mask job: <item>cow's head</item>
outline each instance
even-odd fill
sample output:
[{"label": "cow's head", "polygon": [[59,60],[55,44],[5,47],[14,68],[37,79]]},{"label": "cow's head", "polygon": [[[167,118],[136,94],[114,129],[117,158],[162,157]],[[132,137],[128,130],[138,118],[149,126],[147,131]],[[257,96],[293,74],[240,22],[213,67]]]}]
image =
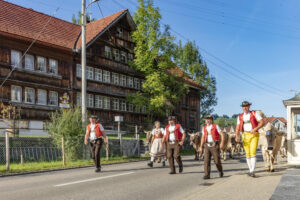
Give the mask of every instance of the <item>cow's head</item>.
[{"label": "cow's head", "polygon": [[190,145],[197,144],[199,144],[201,140],[201,133],[199,132],[194,133],[190,134],[191,133],[187,134],[190,136]]},{"label": "cow's head", "polygon": [[148,143],[151,142],[151,137],[152,139],[151,135],[152,137],[152,132],[150,131],[144,131],[144,132],[146,135],[146,140]]},{"label": "cow's head", "polygon": [[272,125],[272,124],[268,122],[268,123],[263,126],[259,131],[262,142],[262,146],[266,149],[269,150],[273,150],[273,146],[276,138],[277,137],[279,136],[279,132],[277,128]]}]

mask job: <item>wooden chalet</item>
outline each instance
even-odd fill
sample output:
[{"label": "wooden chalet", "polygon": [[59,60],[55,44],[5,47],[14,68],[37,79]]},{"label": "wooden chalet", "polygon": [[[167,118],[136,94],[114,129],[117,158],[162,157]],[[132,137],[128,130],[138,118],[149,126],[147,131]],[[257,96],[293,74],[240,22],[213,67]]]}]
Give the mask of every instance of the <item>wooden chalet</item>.
[{"label": "wooden chalet", "polygon": [[[21,107],[21,113],[22,119],[40,121],[49,120],[49,112],[68,107],[73,104],[81,104],[81,26],[53,17],[45,27],[45,25],[51,16],[4,1],[0,1],[0,84],[4,81],[13,68],[14,70],[0,89],[0,101]],[[139,108],[127,102],[125,98],[127,94],[136,92],[142,88],[143,74],[129,67],[128,62],[134,58],[134,44],[131,40],[130,34],[135,28],[134,22],[128,10],[124,10],[88,24],[86,28],[87,56],[87,107],[89,113],[98,115],[101,122],[113,122],[115,115],[122,115],[126,123],[142,123],[146,116],[146,107]],[[200,102],[198,92],[200,87],[190,79],[184,79],[190,86],[190,93],[182,99],[174,112],[179,118],[184,127],[193,130],[199,130]],[[26,53],[27,47],[37,38],[34,44]]]}]

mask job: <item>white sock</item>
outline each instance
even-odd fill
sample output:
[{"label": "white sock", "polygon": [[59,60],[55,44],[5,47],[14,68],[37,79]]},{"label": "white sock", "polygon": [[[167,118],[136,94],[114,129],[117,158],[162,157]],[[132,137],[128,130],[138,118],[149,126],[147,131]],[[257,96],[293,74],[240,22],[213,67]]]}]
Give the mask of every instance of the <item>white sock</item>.
[{"label": "white sock", "polygon": [[151,157],[151,160],[149,161],[154,162],[154,157]]},{"label": "white sock", "polygon": [[162,162],[164,162],[164,157],[161,157]]},{"label": "white sock", "polygon": [[255,157],[251,157],[251,168],[250,172],[254,172],[256,163],[256,157],[254,156]]},{"label": "white sock", "polygon": [[246,158],[247,163],[250,173],[252,168],[251,162],[251,158]]}]

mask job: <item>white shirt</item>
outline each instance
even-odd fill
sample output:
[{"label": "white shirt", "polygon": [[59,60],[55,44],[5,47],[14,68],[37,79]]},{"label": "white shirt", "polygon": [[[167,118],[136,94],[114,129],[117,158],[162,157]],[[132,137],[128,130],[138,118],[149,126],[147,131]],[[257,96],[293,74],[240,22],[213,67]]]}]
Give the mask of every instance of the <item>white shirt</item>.
[{"label": "white shirt", "polygon": [[[169,137],[169,142],[175,142],[176,141],[175,134],[175,123],[174,125],[170,125],[169,128],[169,134],[170,132]],[[181,128],[181,125],[179,129],[182,134],[184,133],[184,131],[182,127]]]},{"label": "white shirt", "polygon": [[[208,125],[206,127],[207,132],[208,132],[207,137],[207,142],[213,142],[213,139],[211,134],[211,130],[213,126],[212,125],[212,124]],[[216,127],[218,132],[221,132],[221,130],[219,126],[217,125]],[[203,136],[204,134],[204,129],[205,127],[203,127],[202,132]]]},{"label": "white shirt", "polygon": [[[90,127],[91,130],[90,135],[90,140],[95,140],[96,138],[95,128],[95,124],[91,124]],[[103,126],[100,124],[100,129],[102,133],[104,130]]]},{"label": "white shirt", "polygon": [[161,131],[163,136],[165,135],[165,130],[162,128],[160,128],[158,129],[155,128],[153,129],[151,134],[154,136],[158,136]]},{"label": "white shirt", "polygon": [[[248,114],[244,113],[243,118],[243,123],[244,121],[243,128],[244,132],[251,132],[252,128],[253,129],[252,125],[250,121],[250,111]],[[255,111],[255,117],[257,121],[263,120],[262,119],[262,118],[257,111],[256,113]],[[237,121],[237,125],[241,124],[240,123],[239,117],[238,115]]]}]

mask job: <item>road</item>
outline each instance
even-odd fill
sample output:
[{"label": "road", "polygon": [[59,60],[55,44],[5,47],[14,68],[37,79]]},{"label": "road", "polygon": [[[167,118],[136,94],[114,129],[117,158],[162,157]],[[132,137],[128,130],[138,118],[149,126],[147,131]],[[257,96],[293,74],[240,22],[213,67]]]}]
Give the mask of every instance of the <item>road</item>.
[{"label": "road", "polygon": [[[183,156],[184,170],[183,174],[169,175],[169,170],[168,165],[163,168],[161,164],[155,163],[153,168],[146,167],[147,161],[135,162],[122,164],[104,165],[101,173],[95,173],[93,168],[84,168],[51,172],[0,178],[0,200],[18,199],[27,200],[41,199],[45,200],[56,199],[76,199],[131,200],[170,199],[174,200],[193,199],[197,199],[197,195],[208,188],[214,187],[223,183],[231,177],[243,175],[248,170],[244,159],[238,159],[223,161],[224,177],[220,179],[213,163],[212,165],[212,172],[210,180],[203,180],[203,161],[194,161],[192,156]],[[260,156],[258,166],[262,166],[262,159]]]}]

